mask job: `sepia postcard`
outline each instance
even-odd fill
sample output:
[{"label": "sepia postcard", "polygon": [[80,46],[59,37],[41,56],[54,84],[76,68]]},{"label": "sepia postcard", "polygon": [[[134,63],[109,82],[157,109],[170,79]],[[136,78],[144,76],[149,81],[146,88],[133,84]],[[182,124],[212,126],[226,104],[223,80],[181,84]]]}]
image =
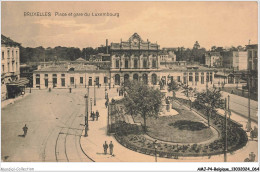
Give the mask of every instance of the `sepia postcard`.
[{"label": "sepia postcard", "polygon": [[[1,1],[1,165],[19,162],[32,164],[18,167],[14,171],[36,171],[31,165],[41,162],[84,162],[85,168],[76,170],[88,170],[87,166],[95,162],[200,162],[193,166],[182,165],[182,170],[207,171],[259,171],[258,144],[258,1],[162,1],[75,1]],[[13,171],[9,166],[3,166],[2,171]],[[204,164],[206,162],[224,163],[224,165]],[[225,166],[225,164],[239,162],[232,166]]]}]

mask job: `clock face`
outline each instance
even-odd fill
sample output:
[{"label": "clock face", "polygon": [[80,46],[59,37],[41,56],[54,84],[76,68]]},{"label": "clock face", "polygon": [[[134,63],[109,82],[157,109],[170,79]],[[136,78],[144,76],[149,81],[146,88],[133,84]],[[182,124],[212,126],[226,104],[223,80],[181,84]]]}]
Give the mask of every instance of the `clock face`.
[{"label": "clock face", "polygon": [[135,38],[133,41],[136,45],[138,43],[138,39]]}]

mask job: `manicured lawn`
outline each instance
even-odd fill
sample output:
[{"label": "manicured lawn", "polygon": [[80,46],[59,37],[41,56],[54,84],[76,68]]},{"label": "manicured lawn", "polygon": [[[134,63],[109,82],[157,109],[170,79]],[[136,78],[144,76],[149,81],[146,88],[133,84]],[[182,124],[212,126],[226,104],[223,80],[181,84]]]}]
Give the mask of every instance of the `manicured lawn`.
[{"label": "manicured lawn", "polygon": [[[190,111],[182,107],[177,104],[175,104],[175,109],[180,113],[179,115],[171,116],[163,116],[156,119],[157,118],[148,118],[147,123],[147,134],[152,137],[160,140],[173,142],[178,143],[197,143],[205,141],[213,137],[213,133],[210,128],[206,127],[208,125],[204,123],[202,119],[197,116]],[[134,118],[136,122],[143,122],[142,118],[139,116],[134,117]],[[189,125],[193,125],[189,127],[186,126]]]}]

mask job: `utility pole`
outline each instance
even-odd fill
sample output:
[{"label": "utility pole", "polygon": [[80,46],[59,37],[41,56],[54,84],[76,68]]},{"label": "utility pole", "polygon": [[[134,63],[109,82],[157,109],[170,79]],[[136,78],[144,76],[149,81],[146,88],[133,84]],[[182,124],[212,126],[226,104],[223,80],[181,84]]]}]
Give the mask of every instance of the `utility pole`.
[{"label": "utility pole", "polygon": [[230,104],[230,95],[228,95],[228,110],[229,120],[231,120],[230,115],[231,117]]},{"label": "utility pole", "polygon": [[94,106],[96,106],[96,86],[95,88],[96,84],[96,79],[94,82]]},{"label": "utility pole", "polygon": [[248,132],[251,131],[252,127],[251,129],[251,121],[250,106],[250,94],[251,88],[250,90],[251,84],[251,80],[249,70],[248,71],[248,117],[247,130]]},{"label": "utility pole", "polygon": [[86,87],[86,72],[85,74],[85,89]]},{"label": "utility pole", "polygon": [[90,108],[90,112],[92,112],[92,98],[90,98],[90,106],[91,104]]},{"label": "utility pole", "polygon": [[209,73],[206,73],[206,90],[208,93],[208,87],[209,77]]},{"label": "utility pole", "polygon": [[87,93],[90,98],[89,94],[90,96],[89,91],[89,85],[88,83]]},{"label": "utility pole", "polygon": [[87,131],[88,133],[88,95],[87,94],[83,97],[86,99],[85,102],[85,135],[83,136],[87,137],[88,135]]},{"label": "utility pole", "polygon": [[225,136],[224,151],[224,162],[227,162],[227,100],[225,97]]}]

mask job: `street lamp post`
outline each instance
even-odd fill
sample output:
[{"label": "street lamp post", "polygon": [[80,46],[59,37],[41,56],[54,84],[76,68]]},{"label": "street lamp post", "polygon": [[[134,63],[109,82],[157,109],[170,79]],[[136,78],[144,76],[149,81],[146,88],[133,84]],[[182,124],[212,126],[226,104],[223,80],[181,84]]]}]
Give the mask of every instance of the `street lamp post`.
[{"label": "street lamp post", "polygon": [[96,86],[95,88],[96,84],[96,79],[94,82],[94,106],[96,106]]},{"label": "street lamp post", "polygon": [[85,89],[86,87],[86,72],[85,74]]},{"label": "street lamp post", "polygon": [[157,140],[154,141],[155,157],[155,162],[157,162],[157,151],[158,145],[157,144]]},{"label": "street lamp post", "polygon": [[86,99],[85,102],[85,137],[89,136],[88,135],[87,131],[88,133],[88,95],[87,94],[83,97]]},{"label": "street lamp post", "polygon": [[227,145],[228,147],[227,142],[227,100],[225,97],[225,126],[224,124],[225,130],[225,136],[224,151],[224,162],[227,162]]},{"label": "street lamp post", "polygon": [[232,120],[230,119],[231,117],[230,104],[230,96],[228,94],[228,110],[229,120]]},{"label": "street lamp post", "polygon": [[90,98],[90,106],[91,104],[90,108],[90,112],[92,112],[92,98]]},{"label": "street lamp post", "polygon": [[90,96],[89,91],[89,85],[88,83],[87,92],[87,93],[90,98],[89,94]]},{"label": "street lamp post", "polygon": [[251,127],[251,121],[250,106],[250,94],[251,88],[250,87],[251,85],[250,74],[248,70],[248,120],[247,127],[247,131],[250,132],[252,128]]}]

